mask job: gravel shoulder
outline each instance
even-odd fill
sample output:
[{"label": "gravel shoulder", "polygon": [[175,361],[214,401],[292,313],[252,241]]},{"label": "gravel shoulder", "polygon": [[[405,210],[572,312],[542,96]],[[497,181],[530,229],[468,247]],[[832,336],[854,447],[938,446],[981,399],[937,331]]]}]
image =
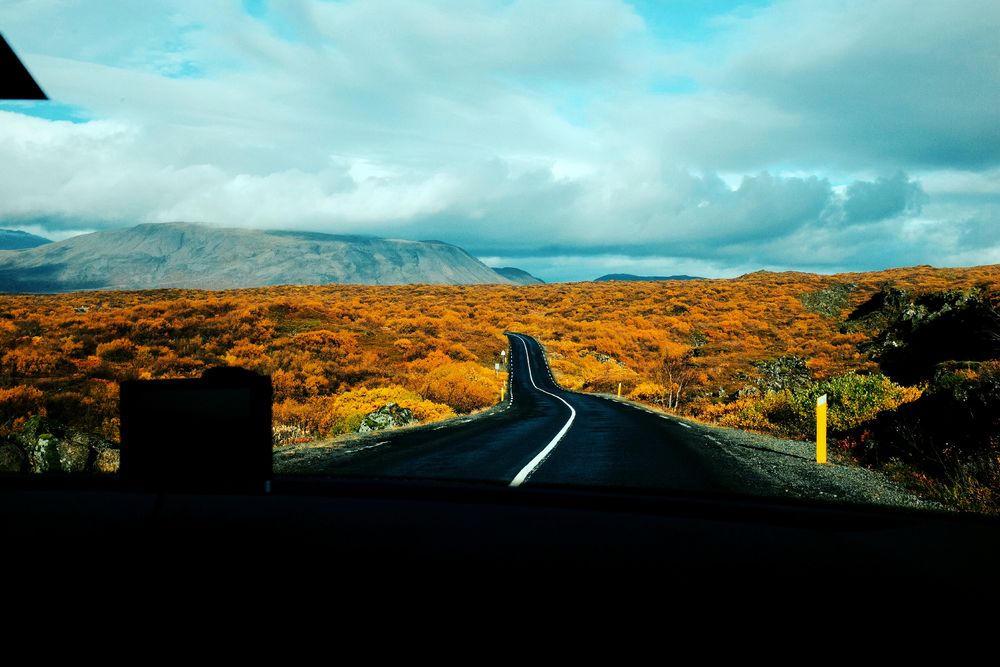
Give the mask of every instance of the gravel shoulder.
[{"label": "gravel shoulder", "polygon": [[[770,487],[766,492],[770,496],[798,499],[940,511],[949,509],[936,502],[921,498],[880,473],[855,465],[834,450],[828,451],[828,464],[822,465],[815,463],[815,443],[811,441],[788,440],[767,435],[712,425],[680,417],[673,417],[705,437],[705,447],[713,447],[732,459],[737,470],[743,470],[747,475],[768,480]],[[634,405],[642,409],[658,412],[648,406],[611,395],[599,394],[604,398]]]}]

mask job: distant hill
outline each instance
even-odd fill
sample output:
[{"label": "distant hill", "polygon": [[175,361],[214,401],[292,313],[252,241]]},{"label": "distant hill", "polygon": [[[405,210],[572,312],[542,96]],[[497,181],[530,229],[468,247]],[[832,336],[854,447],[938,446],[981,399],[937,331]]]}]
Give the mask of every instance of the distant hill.
[{"label": "distant hill", "polygon": [[16,230],[12,230],[0,229],[0,250],[21,250],[40,246],[51,243],[51,240],[46,238],[25,232]]},{"label": "distant hill", "polygon": [[0,292],[59,292],[86,289],[148,289],[165,287],[223,289],[285,284],[396,284],[429,283],[438,284],[511,283],[458,246],[440,242],[396,240],[305,232],[219,228],[180,222],[142,225],[93,233],[12,253],[0,253]]},{"label": "distant hill", "polygon": [[544,281],[520,269],[512,267],[491,267],[500,275],[517,284],[527,285],[530,284],[544,284]]},{"label": "distant hill", "polygon": [[700,280],[705,278],[686,275],[658,276],[641,276],[630,274],[613,273],[615,274],[607,274],[595,279],[594,282],[617,281],[653,281],[676,280]]}]

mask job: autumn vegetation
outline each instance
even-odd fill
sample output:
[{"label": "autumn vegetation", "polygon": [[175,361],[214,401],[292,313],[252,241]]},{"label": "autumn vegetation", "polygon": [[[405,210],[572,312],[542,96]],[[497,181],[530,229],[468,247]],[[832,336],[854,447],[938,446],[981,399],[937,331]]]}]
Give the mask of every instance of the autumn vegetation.
[{"label": "autumn vegetation", "polygon": [[[196,377],[212,365],[240,366],[272,376],[276,446],[355,431],[365,415],[392,401],[409,409],[423,423],[483,409],[497,403],[499,383],[493,365],[507,345],[504,330],[524,332],[542,341],[557,380],[568,389],[623,395],[668,410],[722,425],[802,438],[809,437],[816,395],[829,395],[831,429],[843,457],[883,467],[943,496],[961,496],[971,483],[979,498],[970,509],[994,507],[1000,434],[985,427],[975,448],[925,455],[950,457],[953,463],[931,466],[886,443],[905,439],[889,425],[891,414],[899,421],[906,408],[933,395],[944,406],[945,376],[953,402],[1000,376],[997,368],[954,350],[919,377],[903,377],[892,368],[871,346],[901,321],[878,309],[852,320],[851,315],[883,294],[972,294],[989,308],[1000,291],[1000,265],[958,269],[914,268],[833,276],[760,272],[729,280],[575,283],[521,286],[287,286],[225,291],[168,290],[0,296],[0,438],[11,436],[33,415],[40,414],[112,441],[118,439],[117,387],[125,379]],[[953,361],[970,362],[941,374],[937,367]]]}]

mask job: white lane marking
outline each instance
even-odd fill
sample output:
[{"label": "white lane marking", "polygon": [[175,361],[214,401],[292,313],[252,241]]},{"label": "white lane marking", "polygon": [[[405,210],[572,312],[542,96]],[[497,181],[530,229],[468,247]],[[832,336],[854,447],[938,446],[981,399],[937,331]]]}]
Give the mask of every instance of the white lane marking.
[{"label": "white lane marking", "polygon": [[710,435],[706,435],[707,439],[708,439],[717,444],[721,444],[719,440]]},{"label": "white lane marking", "polygon": [[377,447],[388,443],[390,441],[380,441],[373,444],[365,445],[349,450],[348,449],[348,453],[354,453]]},{"label": "white lane marking", "polygon": [[569,403],[559,396],[541,388],[534,382],[527,345],[523,338],[517,334],[513,334],[521,341],[525,351],[527,368],[531,384],[540,391],[554,397],[565,404],[569,409],[571,414],[567,422],[555,436],[527,465],[522,468],[510,483],[510,487],[518,487],[529,477],[532,472],[541,465],[569,429],[575,419],[576,411]]},{"label": "white lane marking", "polygon": [[683,422],[678,421],[677,423],[682,426],[689,429],[692,428],[691,426]]}]

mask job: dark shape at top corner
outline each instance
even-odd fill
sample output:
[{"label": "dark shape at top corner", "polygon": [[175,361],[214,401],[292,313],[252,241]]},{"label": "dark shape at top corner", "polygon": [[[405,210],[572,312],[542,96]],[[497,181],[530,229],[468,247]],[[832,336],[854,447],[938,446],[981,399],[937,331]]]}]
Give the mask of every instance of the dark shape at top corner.
[{"label": "dark shape at top corner", "polygon": [[31,75],[13,50],[0,33],[0,100],[45,100],[49,99]]}]

